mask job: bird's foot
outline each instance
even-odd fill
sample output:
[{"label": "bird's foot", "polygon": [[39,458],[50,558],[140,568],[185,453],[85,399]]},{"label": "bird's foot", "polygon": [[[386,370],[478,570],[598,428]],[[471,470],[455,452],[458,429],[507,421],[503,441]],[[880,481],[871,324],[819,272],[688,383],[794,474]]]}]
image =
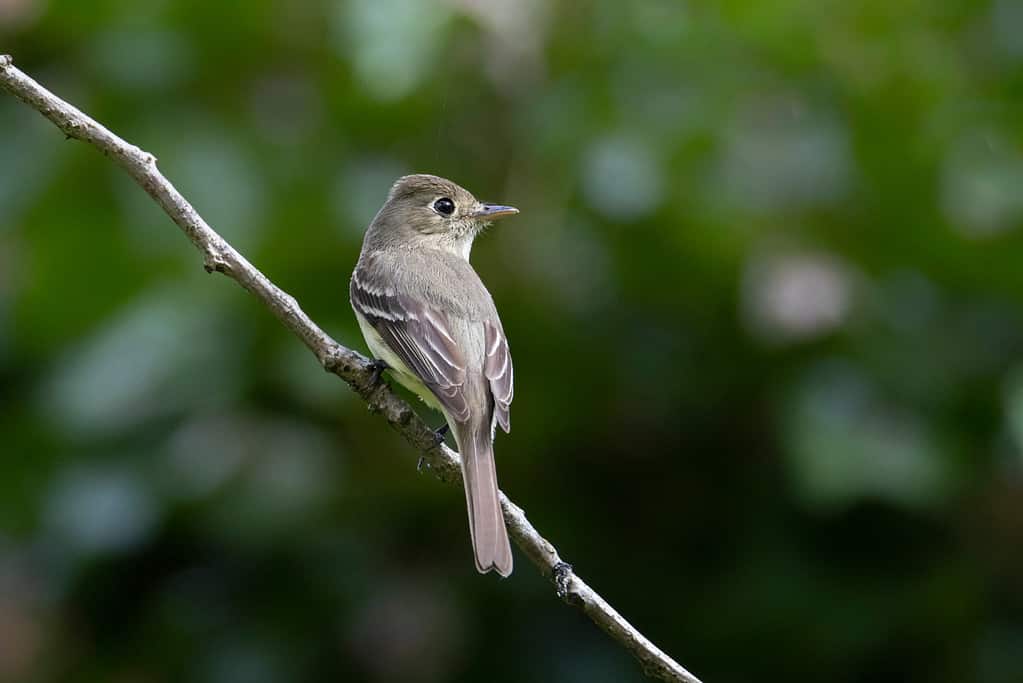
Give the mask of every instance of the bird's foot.
[{"label": "bird's foot", "polygon": [[371,370],[370,384],[373,388],[380,384],[382,377],[382,373],[386,370],[390,369],[390,366],[384,361],[380,359],[373,359],[369,366]]},{"label": "bird's foot", "polygon": [[448,424],[446,423],[434,431],[435,436],[436,440],[438,446],[444,442],[446,434],[448,433],[450,428]]},{"label": "bird's foot", "polygon": [[[434,431],[435,444],[433,448],[438,448],[444,443],[445,437],[449,430],[449,425],[446,423]],[[425,456],[421,455],[418,460],[417,465],[417,471],[421,473],[424,468],[428,469],[430,467],[429,463],[425,461]]]},{"label": "bird's foot", "polygon": [[566,562],[560,561],[552,568],[552,577],[555,584],[556,593],[559,598],[563,599],[568,595],[570,578],[572,578],[573,570],[572,566]]}]

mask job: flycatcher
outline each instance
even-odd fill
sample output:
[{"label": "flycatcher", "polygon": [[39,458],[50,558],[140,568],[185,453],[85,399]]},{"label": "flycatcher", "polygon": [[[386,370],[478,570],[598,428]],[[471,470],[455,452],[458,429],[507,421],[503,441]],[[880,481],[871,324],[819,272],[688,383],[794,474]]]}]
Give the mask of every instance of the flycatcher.
[{"label": "flycatcher", "polygon": [[510,431],[509,410],[513,395],[513,370],[508,344],[492,297],[468,261],[474,238],[491,220],[518,213],[514,207],[483,203],[457,184],[433,175],[409,175],[398,179],[366,232],[360,257],[350,282],[350,300],[370,351],[385,364],[400,383],[443,414],[455,438],[461,457],[471,537],[477,569],[483,574],[493,569],[504,577],[512,573],[512,555],[500,505],[493,451],[495,427]]}]

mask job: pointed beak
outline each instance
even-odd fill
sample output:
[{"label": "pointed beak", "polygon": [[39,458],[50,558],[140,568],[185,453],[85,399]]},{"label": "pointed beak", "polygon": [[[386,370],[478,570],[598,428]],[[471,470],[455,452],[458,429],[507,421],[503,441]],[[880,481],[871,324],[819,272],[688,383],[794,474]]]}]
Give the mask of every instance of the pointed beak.
[{"label": "pointed beak", "polygon": [[490,220],[519,213],[518,209],[514,207],[494,204],[481,204],[478,209],[474,212],[473,217],[485,220]]}]

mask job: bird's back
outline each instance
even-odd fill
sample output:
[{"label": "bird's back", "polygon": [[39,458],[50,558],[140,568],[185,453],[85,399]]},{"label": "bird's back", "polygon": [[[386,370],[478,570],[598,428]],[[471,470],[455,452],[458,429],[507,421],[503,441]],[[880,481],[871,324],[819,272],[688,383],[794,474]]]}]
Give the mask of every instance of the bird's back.
[{"label": "bird's back", "polygon": [[[397,294],[410,296],[448,314],[476,322],[499,320],[496,308],[489,293],[476,272],[466,260],[454,254],[438,249],[416,249],[395,248],[383,250],[366,251],[361,256],[355,272],[364,277],[370,273],[386,278],[386,282],[372,283],[393,288]],[[453,281],[459,282],[457,287],[450,286]],[[374,262],[370,268],[369,260]]]}]

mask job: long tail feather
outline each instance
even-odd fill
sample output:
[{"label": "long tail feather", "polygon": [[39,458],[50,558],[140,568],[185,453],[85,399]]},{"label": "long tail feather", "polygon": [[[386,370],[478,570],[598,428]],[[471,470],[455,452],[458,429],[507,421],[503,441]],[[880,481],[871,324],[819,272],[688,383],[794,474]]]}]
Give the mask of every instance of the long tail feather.
[{"label": "long tail feather", "polygon": [[468,511],[470,531],[477,569],[483,574],[494,569],[502,576],[506,577],[512,573],[513,563],[510,545],[500,504],[490,429],[465,425],[456,426],[455,435],[460,450]]}]

